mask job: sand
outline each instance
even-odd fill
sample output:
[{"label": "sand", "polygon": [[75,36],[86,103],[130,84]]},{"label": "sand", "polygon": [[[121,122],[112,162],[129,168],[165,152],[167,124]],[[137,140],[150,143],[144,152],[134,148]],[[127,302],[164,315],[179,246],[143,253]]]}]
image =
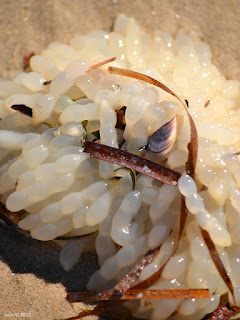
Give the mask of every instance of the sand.
[{"label": "sand", "polygon": [[[23,68],[23,56],[33,52],[38,53],[54,40],[66,42],[76,34],[84,34],[95,29],[110,30],[114,20],[118,13],[124,13],[130,16],[134,16],[146,31],[158,28],[174,35],[177,29],[182,27],[186,30],[195,30],[203,40],[210,45],[213,55],[213,61],[220,70],[227,78],[240,79],[240,38],[238,37],[240,25],[240,8],[238,0],[174,0],[154,0],[150,1],[144,0],[127,1],[123,0],[103,0],[99,1],[73,0],[69,1],[63,0],[53,1],[41,0],[0,0],[0,77],[8,77]],[[63,271],[58,259],[59,248],[52,243],[42,243],[28,237],[3,222],[0,225],[0,319],[29,319],[39,320],[64,319],[75,316],[81,309],[83,305],[79,304],[70,305],[65,299],[67,291],[82,291],[90,275],[97,267],[97,260],[95,256],[90,254],[85,255],[75,269],[67,273]]]}]

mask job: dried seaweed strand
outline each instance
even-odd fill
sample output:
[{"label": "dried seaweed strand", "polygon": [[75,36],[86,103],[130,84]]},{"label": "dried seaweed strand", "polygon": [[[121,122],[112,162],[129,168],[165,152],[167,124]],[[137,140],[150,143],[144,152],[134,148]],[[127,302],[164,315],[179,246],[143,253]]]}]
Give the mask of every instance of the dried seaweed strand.
[{"label": "dried seaweed strand", "polygon": [[209,100],[207,100],[204,106],[204,108],[208,107],[211,101]]},{"label": "dried seaweed strand", "polygon": [[45,85],[47,85],[51,84],[52,80],[47,80],[49,81],[45,81],[41,84]]},{"label": "dried seaweed strand", "polygon": [[141,258],[138,262],[122,280],[116,285],[114,289],[119,292],[121,292],[125,293],[128,289],[132,287],[133,285],[138,279],[142,270],[149,264],[151,263],[159,251],[160,247],[157,247],[157,248],[153,250],[149,250],[146,255]]},{"label": "dried seaweed strand", "polygon": [[233,287],[232,283],[222,262],[216,249],[215,245],[212,240],[208,232],[200,227],[201,232],[204,240],[206,244],[209,251],[211,257],[220,275],[231,293],[234,297]]},{"label": "dried seaweed strand", "polygon": [[104,145],[87,141],[86,140],[84,152],[89,153],[91,157],[97,159],[117,164],[119,165],[152,177],[155,179],[172,186],[177,185],[177,181],[181,175],[179,173],[152,161],[122,150]]},{"label": "dried seaweed strand", "polygon": [[[178,246],[178,242],[179,236],[175,245],[175,247],[172,254],[166,261],[158,271],[157,271],[148,278],[132,287],[132,289],[138,289],[136,290],[146,289],[148,288],[156,282],[160,277],[163,270],[165,266],[169,261],[174,254],[176,253]],[[160,246],[157,253],[158,253],[161,247]],[[176,231],[174,231],[172,230],[171,234]]]},{"label": "dried seaweed strand", "polygon": [[88,72],[100,67],[104,65],[113,61],[115,61],[116,57],[112,57],[112,58],[102,61],[96,64],[89,67],[87,71]]},{"label": "dried seaweed strand", "polygon": [[149,83],[158,87],[172,95],[180,101],[182,102],[180,98],[171,90],[166,86],[157,80],[149,76],[133,71],[125,69],[113,67],[109,66],[111,67],[108,67],[108,70],[110,74],[119,75],[128,77],[143,81]]},{"label": "dried seaweed strand", "polygon": [[207,315],[202,319],[205,320],[228,320],[239,313],[240,313],[240,307],[231,307],[228,303],[220,306],[213,312],[209,315]]},{"label": "dried seaweed strand", "polygon": [[[186,198],[182,197],[181,202],[180,221],[179,233],[176,245],[172,254],[163,265],[161,268],[148,278],[133,287],[135,289],[145,289],[149,287],[155,283],[160,277],[163,270],[166,265],[170,260],[172,256],[174,256],[178,248],[178,245],[183,231],[187,216],[187,209],[185,203],[185,199]],[[160,249],[161,248],[159,248],[158,253]]]},{"label": "dried seaweed strand", "polygon": [[31,58],[36,54],[33,52],[30,53],[30,54],[23,57],[23,69],[25,70],[30,67],[30,63],[29,63]]},{"label": "dried seaweed strand", "polygon": [[117,117],[117,122],[115,128],[117,128],[121,130],[124,130],[126,125],[125,116],[125,111],[126,107],[124,107],[118,110],[115,110]]},{"label": "dried seaweed strand", "polygon": [[[86,72],[88,72],[98,68],[102,66],[115,60],[116,58],[117,57],[112,57],[112,58],[102,61],[89,67]],[[47,85],[51,84],[52,80],[47,80],[49,81],[45,81],[41,84],[45,85]]]},{"label": "dried seaweed strand", "polygon": [[107,308],[116,306],[120,303],[125,300],[129,300],[136,299],[138,300],[143,299],[167,299],[172,298],[176,299],[199,298],[209,298],[209,293],[207,289],[181,289],[153,290],[139,290],[129,289],[125,295],[117,294],[114,290],[110,290],[94,292],[72,293],[68,293],[67,298],[69,302],[85,302],[102,301],[106,299],[105,301],[97,306],[92,310],[85,310],[76,316],[66,320],[75,320],[80,319],[86,316],[93,315],[102,315]]},{"label": "dried seaweed strand", "polygon": [[94,302],[108,300],[133,300],[154,299],[182,299],[205,298],[209,298],[210,296],[208,289],[164,289],[154,290],[144,289],[140,290],[134,289],[130,289],[124,294],[116,294],[115,290],[92,291],[88,292],[72,293],[67,293],[67,300],[72,303],[77,302]]}]

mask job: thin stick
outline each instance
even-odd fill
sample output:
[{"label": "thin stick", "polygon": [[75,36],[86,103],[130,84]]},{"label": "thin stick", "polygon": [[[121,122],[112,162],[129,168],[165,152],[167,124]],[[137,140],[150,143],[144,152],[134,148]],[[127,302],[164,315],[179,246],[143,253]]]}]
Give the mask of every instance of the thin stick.
[{"label": "thin stick", "polygon": [[113,290],[108,290],[88,292],[72,293],[67,293],[67,300],[72,303],[75,302],[92,302],[110,300],[132,300],[155,299],[182,299],[205,298],[209,298],[210,296],[208,289],[165,289],[155,290],[143,289],[139,290],[135,289],[129,289],[124,295],[117,293]]},{"label": "thin stick", "polygon": [[208,232],[200,227],[201,232],[204,240],[209,251],[209,253],[222,279],[225,283],[234,298],[234,296],[233,285],[226,270],[216,249],[215,245],[210,236]]},{"label": "thin stick", "polygon": [[113,61],[115,61],[116,57],[112,57],[112,58],[105,60],[89,67],[87,71],[88,72],[100,67],[104,65]]},{"label": "thin stick", "polygon": [[141,258],[137,263],[123,279],[114,287],[115,291],[117,291],[121,293],[126,293],[127,290],[133,286],[138,279],[142,271],[147,265],[151,263],[158,253],[161,247],[157,247],[156,249],[148,251],[146,255]]},{"label": "thin stick", "polygon": [[84,152],[89,153],[91,157],[97,159],[113,163],[136,171],[149,176],[155,179],[172,186],[177,185],[177,182],[180,176],[178,172],[172,170],[157,163],[136,155],[119,149],[96,143],[86,141],[85,146]]},{"label": "thin stick", "polygon": [[204,317],[203,320],[227,320],[231,318],[239,313],[240,313],[240,307],[232,307],[228,304],[227,304],[219,306],[215,311],[214,311],[209,315]]}]

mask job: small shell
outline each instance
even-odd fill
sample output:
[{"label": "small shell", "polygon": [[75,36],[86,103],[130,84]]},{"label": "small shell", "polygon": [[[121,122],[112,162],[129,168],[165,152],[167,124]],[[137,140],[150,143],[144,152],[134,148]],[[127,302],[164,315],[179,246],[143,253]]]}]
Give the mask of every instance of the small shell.
[{"label": "small shell", "polygon": [[150,136],[149,136],[148,140],[147,145],[145,148],[148,152],[159,153],[163,155],[167,154],[171,149],[176,139],[177,129],[177,125],[176,114],[172,119],[165,124],[159,129]]}]

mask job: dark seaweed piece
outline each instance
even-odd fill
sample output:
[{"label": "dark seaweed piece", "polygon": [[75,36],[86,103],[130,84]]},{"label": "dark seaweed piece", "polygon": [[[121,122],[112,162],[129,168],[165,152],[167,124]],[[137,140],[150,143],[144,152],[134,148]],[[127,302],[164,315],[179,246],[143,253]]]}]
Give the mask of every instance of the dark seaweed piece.
[{"label": "dark seaweed piece", "polygon": [[141,258],[138,262],[122,280],[116,285],[114,289],[117,291],[125,293],[129,288],[131,288],[138,279],[140,275],[142,270],[149,264],[150,264],[158,253],[160,249],[160,247],[157,247],[157,248],[153,250],[149,250],[146,254],[146,255]]},{"label": "dark seaweed piece", "polygon": [[30,63],[29,65],[30,60],[35,54],[36,53],[32,52],[30,54],[23,57],[23,69],[25,70],[30,67]]},{"label": "dark seaweed piece", "polygon": [[[129,168],[121,167],[117,169],[116,168],[115,172],[121,169],[126,171],[129,172],[130,175],[132,180],[132,190],[134,190],[136,184],[136,180],[134,172],[130,169]],[[117,178],[121,178],[119,177],[114,177]]]},{"label": "dark seaweed piece", "polygon": [[47,80],[49,81],[45,81],[41,84],[45,85],[47,85],[51,84],[52,80]]},{"label": "dark seaweed piece", "polygon": [[225,283],[234,298],[233,286],[232,283],[224,266],[222,262],[216,249],[215,245],[212,240],[208,232],[200,227],[201,232],[204,240],[209,251],[209,253],[222,279]]},{"label": "dark seaweed piece", "polygon": [[205,102],[204,108],[208,107],[208,105],[209,105],[211,101],[209,100],[207,100],[206,104]]},{"label": "dark seaweed piece", "polygon": [[117,117],[117,122],[115,128],[117,128],[121,130],[124,130],[126,125],[125,118],[126,107],[125,106],[118,110],[115,110]]},{"label": "dark seaweed piece", "polygon": [[91,142],[94,142],[98,140],[100,140],[100,131],[98,130],[90,133],[96,138]]},{"label": "dark seaweed piece", "polygon": [[81,122],[84,128],[86,129],[88,122],[88,120],[84,120]]},{"label": "dark seaweed piece", "polygon": [[202,320],[228,320],[239,313],[240,313],[240,307],[231,307],[229,303],[228,303],[218,307],[215,311],[210,314],[206,315]]},{"label": "dark seaweed piece", "polygon": [[13,105],[12,104],[11,109],[16,110],[25,115],[29,117],[32,117],[32,108],[25,106],[27,105],[21,104],[15,104],[17,105]]}]

